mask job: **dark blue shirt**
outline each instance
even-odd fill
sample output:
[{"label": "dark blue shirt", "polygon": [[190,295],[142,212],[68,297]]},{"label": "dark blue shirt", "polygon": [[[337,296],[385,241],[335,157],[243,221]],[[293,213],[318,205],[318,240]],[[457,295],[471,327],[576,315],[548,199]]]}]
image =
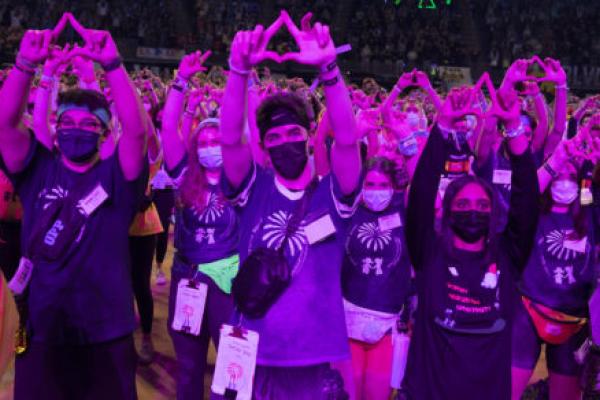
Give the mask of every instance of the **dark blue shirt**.
[{"label": "dark blue shirt", "polygon": [[106,341],[132,333],[135,327],[128,241],[128,231],[141,200],[148,180],[147,163],[144,170],[136,180],[127,181],[123,175],[116,151],[110,158],[98,162],[86,173],[78,173],[66,168],[58,154],[52,153],[37,141],[33,140],[24,171],[17,174],[6,173],[15,185],[24,207],[22,239],[25,248],[44,207],[67,194],[73,188],[98,182],[112,187],[111,196],[88,218],[83,227],[81,240],[74,249],[53,262],[36,262],[29,286],[29,316],[28,321],[33,340],[57,344],[75,344],[80,345]]},{"label": "dark blue shirt", "polygon": [[[399,313],[409,293],[410,287],[410,262],[407,251],[404,234],[404,222],[405,216],[404,193],[396,193],[388,207],[383,212],[374,212],[363,206],[359,207],[351,219],[345,246],[342,274],[342,284],[344,298],[354,304],[367,309],[389,313]],[[380,218],[390,216],[399,218],[401,225],[392,229],[381,230],[379,223]]]}]

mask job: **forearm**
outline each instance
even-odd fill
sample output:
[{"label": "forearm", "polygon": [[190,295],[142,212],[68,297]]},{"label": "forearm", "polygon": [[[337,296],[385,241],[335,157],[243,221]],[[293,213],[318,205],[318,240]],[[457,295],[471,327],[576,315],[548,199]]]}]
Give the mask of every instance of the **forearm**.
[{"label": "forearm", "polygon": [[191,128],[192,117],[188,115],[184,115],[181,128],[182,134],[178,132],[180,118],[183,109],[185,98],[184,93],[171,87],[168,93],[164,108],[163,115],[161,135],[165,162],[168,169],[174,169],[185,155],[185,143],[181,135],[189,135]]},{"label": "forearm", "polygon": [[105,77],[112,91],[115,106],[119,120],[122,126],[123,134],[137,138],[141,143],[147,135],[146,130],[145,112],[138,95],[124,67],[120,67],[112,71],[106,73]]},{"label": "forearm", "polygon": [[534,107],[537,118],[537,125],[535,130],[533,134],[532,143],[532,151],[535,152],[539,151],[543,147],[546,137],[548,133],[548,116],[546,104],[543,94],[539,93],[534,96]]},{"label": "forearm", "polygon": [[444,169],[444,164],[446,157],[446,145],[438,127],[434,126],[417,165],[411,182],[406,217],[406,239],[409,252],[413,265],[416,269],[421,268],[424,256],[423,251],[425,243],[431,240],[434,234],[435,202],[438,191],[440,179]]},{"label": "forearm", "polygon": [[247,84],[248,76],[232,72],[229,75],[222,104],[221,113],[221,137],[223,157],[223,168],[226,176],[232,186],[237,187],[242,184],[243,180],[249,172],[252,165],[252,151],[244,136],[246,114]]},{"label": "forearm", "polygon": [[248,76],[235,73],[230,73],[227,81],[221,109],[221,121],[222,141],[225,146],[237,146],[243,143],[243,134],[245,125],[247,96],[247,88]]},{"label": "forearm", "polygon": [[437,111],[441,110],[442,105],[442,101],[438,94],[435,90],[431,85],[427,85],[429,86],[424,87],[425,92],[427,93],[429,97]]},{"label": "forearm", "polygon": [[507,227],[505,233],[505,237],[507,241],[509,254],[518,270],[522,270],[525,266],[533,245],[537,224],[539,212],[539,200],[540,196],[539,187],[534,161],[530,151],[526,151],[520,155],[511,154],[511,193]]},{"label": "forearm", "polygon": [[476,161],[478,166],[483,166],[493,154],[494,146],[496,139],[496,135],[498,134],[496,126],[492,126],[486,123],[477,143],[476,148]]},{"label": "forearm", "polygon": [[4,82],[0,91],[0,103],[3,105],[0,108],[0,137],[4,135],[7,130],[2,128],[16,128],[20,126],[29,95],[30,86],[33,80],[33,75],[25,73],[13,67]]},{"label": "forearm", "polygon": [[[330,76],[325,76],[324,90],[326,99],[329,118],[329,123],[334,134],[334,141],[331,158],[332,170],[335,175],[343,194],[350,194],[354,192],[359,183],[361,171],[361,162],[357,134],[356,124],[348,91],[344,81],[338,70],[334,78]],[[338,79],[335,83],[332,83],[332,79]]]},{"label": "forearm", "polygon": [[56,79],[43,76],[37,89],[35,95],[35,102],[33,112],[33,130],[36,137],[47,149],[52,150],[54,146],[54,135],[50,123],[50,117],[52,106],[52,95],[55,88],[58,84],[55,80]]},{"label": "forearm", "polygon": [[118,149],[121,168],[126,179],[130,181],[137,179],[142,171],[147,160],[146,151],[147,138],[148,134],[147,129],[147,115],[141,104],[139,97],[123,66],[106,73],[106,79],[112,91],[115,106],[120,124],[122,133],[119,139]]},{"label": "forearm", "polygon": [[562,137],[566,128],[567,104],[567,98],[568,92],[566,85],[563,87],[556,87],[556,94],[554,116],[554,123],[553,132],[556,132],[557,136]]}]

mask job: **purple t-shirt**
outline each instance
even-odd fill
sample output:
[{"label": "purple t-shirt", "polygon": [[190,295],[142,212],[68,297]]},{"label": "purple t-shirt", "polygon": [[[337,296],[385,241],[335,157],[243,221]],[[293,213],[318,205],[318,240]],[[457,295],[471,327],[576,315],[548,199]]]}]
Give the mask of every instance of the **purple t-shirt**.
[{"label": "purple t-shirt", "polygon": [[29,238],[45,207],[75,188],[101,182],[104,187],[112,187],[110,196],[87,220],[82,229],[83,234],[77,246],[54,262],[36,261],[29,286],[28,306],[29,310],[28,321],[33,340],[55,344],[82,345],[107,341],[132,333],[135,328],[128,236],[128,231],[142,198],[148,179],[148,164],[136,180],[128,181],[124,178],[117,155],[100,161],[86,173],[77,173],[64,166],[58,154],[52,153],[34,139],[23,171],[17,174],[11,174],[2,166],[13,183],[22,201],[24,210],[22,236],[23,247],[27,248]]},{"label": "purple t-shirt", "polygon": [[[243,319],[243,327],[259,332],[260,336],[257,361],[258,365],[277,366],[305,366],[347,359],[349,353],[340,281],[342,256],[346,225],[345,217],[350,217],[356,196],[343,197],[334,177],[330,175],[322,179],[317,185],[300,228],[287,244],[284,253],[293,271],[293,278],[290,285],[262,319]],[[233,190],[226,179],[222,180],[225,195],[234,202],[240,216],[240,256],[243,269],[243,261],[252,250],[261,247],[277,248],[283,239],[291,216],[304,193],[289,191],[275,181],[273,172],[254,166],[238,190]],[[314,221],[329,217],[336,232],[309,246],[306,232]]]}]

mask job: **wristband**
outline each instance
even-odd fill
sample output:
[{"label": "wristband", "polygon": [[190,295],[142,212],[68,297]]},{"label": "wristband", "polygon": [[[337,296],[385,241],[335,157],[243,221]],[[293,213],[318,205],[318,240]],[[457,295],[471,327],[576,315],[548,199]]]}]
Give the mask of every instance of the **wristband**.
[{"label": "wristband", "polygon": [[25,69],[34,70],[36,70],[39,64],[33,63],[27,60],[19,55],[17,55],[15,62],[15,64],[18,64]]},{"label": "wristband", "polygon": [[551,179],[556,179],[558,176],[558,174],[547,162],[543,164],[543,165],[544,170],[553,178]]},{"label": "wristband", "polygon": [[190,118],[194,118],[195,117],[195,113],[193,111],[186,109],[184,112],[184,116],[186,116]]},{"label": "wristband", "polygon": [[23,73],[28,75],[33,76],[35,75],[35,70],[30,69],[17,63],[15,63],[14,66],[16,69]]},{"label": "wristband", "polygon": [[253,71],[249,70],[244,70],[236,68],[233,64],[230,58],[228,62],[229,64],[229,71],[242,76],[248,76]]},{"label": "wristband", "polygon": [[321,81],[323,85],[327,87],[336,85],[339,81],[339,77],[337,76],[336,76],[331,79],[327,80],[323,80]]},{"label": "wristband", "polygon": [[320,69],[320,73],[323,74],[325,74],[334,70],[337,66],[337,63],[334,59],[334,61],[326,65]]},{"label": "wristband", "polygon": [[106,64],[101,64],[102,67],[105,72],[110,72],[115,70],[121,66],[122,64],[122,59],[120,56],[115,59],[111,61]]},{"label": "wristband", "polygon": [[561,85],[555,85],[555,89],[561,89],[568,90],[568,87],[566,83],[565,83]]},{"label": "wristband", "polygon": [[510,129],[504,129],[503,134],[504,137],[510,139],[515,138],[522,135],[525,131],[525,127],[523,123],[521,122],[517,128],[509,130]]},{"label": "wristband", "polygon": [[183,76],[177,75],[175,79],[173,80],[172,85],[176,85],[183,88],[187,89],[189,86],[189,80]]},{"label": "wristband", "polygon": [[185,88],[176,84],[171,84],[171,88],[176,90],[182,93],[184,93]]}]

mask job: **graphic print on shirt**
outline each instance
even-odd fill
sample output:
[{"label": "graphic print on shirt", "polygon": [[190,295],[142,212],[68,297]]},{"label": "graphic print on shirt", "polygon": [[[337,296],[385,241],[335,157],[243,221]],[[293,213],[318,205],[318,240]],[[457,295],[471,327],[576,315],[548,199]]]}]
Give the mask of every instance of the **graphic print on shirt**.
[{"label": "graphic print on shirt", "polygon": [[59,185],[50,189],[44,188],[39,194],[38,198],[42,200],[42,209],[45,210],[55,201],[64,198],[68,195],[68,190],[64,189]]},{"label": "graphic print on shirt", "polygon": [[[258,223],[252,231],[249,243],[248,254],[254,249],[260,247],[266,247],[274,250],[279,249],[285,239],[288,227],[291,217],[291,212],[283,210],[276,210]],[[301,266],[307,255],[308,245],[308,240],[305,234],[305,228],[307,224],[306,219],[303,219],[298,228],[287,240],[284,252],[292,268],[292,273],[297,273],[297,268]]]},{"label": "graphic print on shirt", "polygon": [[447,296],[446,304],[442,315],[437,319],[441,325],[449,329],[488,328],[498,319],[500,307],[500,293],[498,285],[500,272],[495,264],[491,264],[486,268],[484,273],[475,271],[472,266],[463,267],[457,264],[449,264],[446,286]]},{"label": "graphic print on shirt", "polygon": [[353,227],[350,232],[346,244],[346,251],[355,267],[359,269],[364,276],[377,276],[382,277],[387,274],[390,270],[399,260],[402,254],[402,245],[399,237],[394,236],[392,230],[381,230],[377,221],[367,221]]},{"label": "graphic print on shirt", "polygon": [[578,282],[578,277],[586,268],[587,264],[587,255],[590,251],[587,236],[580,239],[571,239],[574,230],[553,229],[540,237],[538,243],[542,249],[540,253],[542,264],[547,275],[555,284],[561,287],[568,287],[574,285]]},{"label": "graphic print on shirt", "polygon": [[195,206],[191,208],[193,217],[195,219],[199,222],[199,226],[195,230],[195,239],[197,243],[201,244],[203,243],[209,245],[215,244],[215,240],[216,228],[213,226],[218,219],[222,217],[226,206],[223,199],[215,192],[211,192],[208,197],[206,207],[200,210]]},{"label": "graphic print on shirt", "polygon": [[225,203],[224,199],[215,192],[211,192],[209,196],[208,195],[207,205],[204,209],[199,212],[197,208],[194,207],[194,212],[198,219],[202,222],[206,224],[210,224],[215,222],[219,218],[223,215],[225,208]]}]

